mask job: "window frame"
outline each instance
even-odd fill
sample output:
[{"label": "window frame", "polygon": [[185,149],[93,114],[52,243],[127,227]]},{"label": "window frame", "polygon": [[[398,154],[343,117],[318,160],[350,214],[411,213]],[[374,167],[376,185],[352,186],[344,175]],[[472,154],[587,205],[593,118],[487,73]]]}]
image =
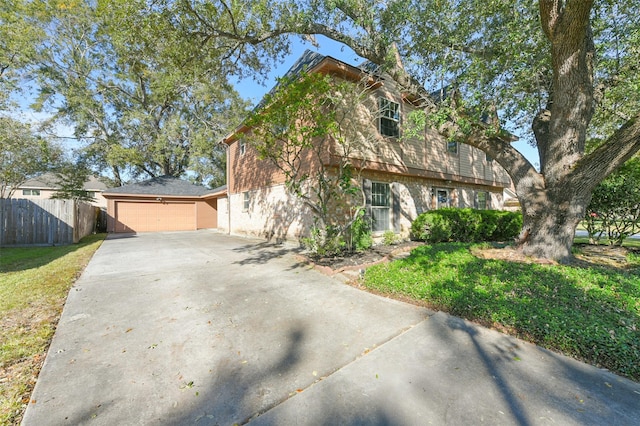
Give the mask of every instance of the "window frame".
[{"label": "window frame", "polygon": [[[387,231],[391,229],[391,184],[387,182],[377,182],[371,181],[371,228],[373,233],[378,233]],[[380,221],[380,214],[385,216],[383,221]],[[382,222],[380,228],[376,225],[381,222]],[[386,188],[381,192],[380,188]]]},{"label": "window frame", "polygon": [[[450,189],[442,188],[435,188],[436,205],[436,209],[451,207],[451,200],[452,202],[450,195],[451,191]],[[438,193],[443,192],[446,194],[445,202],[441,202],[440,194]]]},{"label": "window frame", "polygon": [[41,194],[40,190],[38,189],[23,189],[22,191],[22,195],[25,196],[40,196]]},{"label": "window frame", "polygon": [[246,142],[240,141],[239,144],[239,148],[240,156],[244,156],[246,153]]},{"label": "window frame", "polygon": [[244,191],[243,194],[243,207],[242,211],[245,212],[246,212],[249,210],[251,198],[250,193],[249,191]]},{"label": "window frame", "polygon": [[400,138],[400,129],[401,105],[393,100],[380,96],[378,99],[379,114],[378,123],[378,130],[381,136],[392,138]]},{"label": "window frame", "polygon": [[[476,209],[481,210],[485,210],[489,209],[489,195],[488,191],[476,191]],[[484,197],[484,206],[481,206],[481,202],[480,199],[481,193]]]},{"label": "window frame", "polygon": [[[458,155],[459,153],[459,143],[460,142],[447,140],[446,143],[446,150],[448,154],[453,155]],[[455,149],[451,150],[453,146]]]}]

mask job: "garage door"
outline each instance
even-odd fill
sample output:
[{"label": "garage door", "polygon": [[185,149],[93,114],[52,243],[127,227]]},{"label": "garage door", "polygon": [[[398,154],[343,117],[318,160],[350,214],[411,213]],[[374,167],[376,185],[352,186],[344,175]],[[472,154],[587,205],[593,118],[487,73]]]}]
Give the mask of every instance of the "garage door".
[{"label": "garage door", "polygon": [[115,232],[149,232],[172,231],[196,230],[196,207],[194,202],[117,202],[115,206],[115,215],[116,221]]}]

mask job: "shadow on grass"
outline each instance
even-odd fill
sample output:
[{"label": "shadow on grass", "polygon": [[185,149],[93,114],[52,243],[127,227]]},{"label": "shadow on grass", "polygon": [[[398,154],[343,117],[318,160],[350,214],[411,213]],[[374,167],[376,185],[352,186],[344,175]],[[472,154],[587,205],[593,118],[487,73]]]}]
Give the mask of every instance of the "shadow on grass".
[{"label": "shadow on grass", "polygon": [[97,241],[104,239],[107,234],[95,234],[83,238],[79,243],[60,246],[44,246],[22,247],[6,247],[0,248],[0,273],[24,271],[30,269],[38,268],[78,250]]},{"label": "shadow on grass", "polygon": [[640,335],[639,331],[640,270],[614,270],[610,268],[583,268],[568,266],[525,264],[500,260],[480,259],[469,253],[469,244],[452,243],[420,247],[412,252],[410,257],[367,271],[367,285],[379,291],[406,295],[433,307],[491,327],[498,328],[542,346],[611,370],[635,380],[640,380]]}]

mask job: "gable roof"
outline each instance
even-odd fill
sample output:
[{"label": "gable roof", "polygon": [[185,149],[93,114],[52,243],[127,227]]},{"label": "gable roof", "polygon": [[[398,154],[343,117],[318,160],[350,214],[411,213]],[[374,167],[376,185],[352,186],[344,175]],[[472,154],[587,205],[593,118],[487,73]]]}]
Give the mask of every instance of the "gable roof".
[{"label": "gable roof", "polygon": [[144,181],[110,189],[103,194],[106,196],[119,194],[136,195],[170,196],[181,197],[179,196],[190,197],[200,197],[220,190],[220,187],[212,190],[200,185],[196,185],[182,179],[166,175],[157,177]]},{"label": "gable roof", "polygon": [[[18,187],[22,189],[47,189],[56,190],[61,188],[58,177],[52,172],[48,172],[39,176],[29,179]],[[107,185],[91,174],[83,186],[83,189],[87,191],[104,191],[108,189]]]},{"label": "gable roof", "polygon": [[[304,73],[318,73],[338,75],[345,79],[353,81],[361,81],[364,75],[369,77],[367,83],[372,89],[384,79],[378,73],[370,72],[367,67],[366,62],[360,66],[353,66],[330,56],[321,54],[307,49],[298,59],[276,84],[262,99],[255,107],[254,111],[258,110],[264,106],[270,95],[273,95],[284,82],[294,79],[300,76]],[[228,144],[236,140],[238,134],[242,133],[248,129],[243,123],[236,128],[232,133],[223,138],[222,142]]]}]

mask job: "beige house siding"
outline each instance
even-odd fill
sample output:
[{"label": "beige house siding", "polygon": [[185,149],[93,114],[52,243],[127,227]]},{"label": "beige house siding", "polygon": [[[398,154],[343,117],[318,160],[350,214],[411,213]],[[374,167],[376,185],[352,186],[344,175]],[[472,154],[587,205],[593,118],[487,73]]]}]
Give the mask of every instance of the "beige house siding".
[{"label": "beige house siding", "polygon": [[[247,235],[276,241],[289,240],[294,240],[306,235],[306,231],[313,225],[313,220],[308,208],[293,195],[289,194],[283,184],[279,184],[248,191],[228,195],[229,207],[226,213],[231,215],[231,228],[227,225],[223,228],[232,234]],[[248,205],[245,209],[245,192],[248,194]],[[223,213],[222,221],[226,218],[228,223],[228,217]]]},{"label": "beige house siding", "polygon": [[[32,187],[26,188],[20,188],[16,190],[12,198],[16,198],[33,200],[37,200],[50,199],[58,191],[52,189]],[[101,192],[96,191],[94,195],[95,201],[90,203],[91,205],[102,208],[107,208],[107,200],[103,196]],[[35,195],[25,194],[25,189],[28,193],[33,190],[38,190],[40,195]]]}]

